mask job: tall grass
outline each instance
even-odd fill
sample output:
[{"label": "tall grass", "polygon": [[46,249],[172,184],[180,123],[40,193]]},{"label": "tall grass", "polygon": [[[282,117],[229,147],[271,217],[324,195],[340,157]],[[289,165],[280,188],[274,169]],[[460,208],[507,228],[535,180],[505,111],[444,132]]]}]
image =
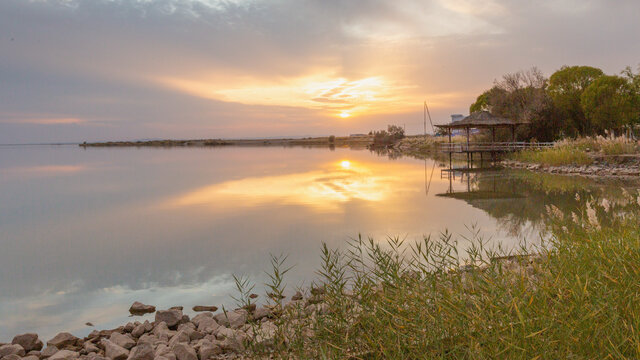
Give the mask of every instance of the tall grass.
[{"label": "tall grass", "polygon": [[638,145],[636,142],[624,136],[620,136],[616,137],[611,135],[606,137],[601,136],[580,138],[576,139],[566,139],[556,143],[556,147],[561,148],[572,149],[609,155],[633,154],[639,152]]},{"label": "tall grass", "polygon": [[[615,210],[607,204],[589,200],[586,211],[563,215],[557,208],[549,207],[548,211],[555,219],[549,226],[549,237],[536,246],[524,244],[514,251],[509,252],[499,247],[492,248],[472,227],[471,237],[457,239],[446,232],[435,238],[427,237],[415,244],[392,237],[385,243],[357,238],[343,251],[322,247],[322,267],[319,271],[321,287],[315,288],[306,302],[292,302],[284,307],[278,326],[288,338],[271,347],[257,350],[252,355],[282,358],[373,359],[640,359],[640,194],[628,194],[626,203]],[[605,228],[599,220],[602,216],[615,217]],[[463,240],[467,250],[459,252]]]},{"label": "tall grass", "polygon": [[527,150],[519,152],[513,154],[513,159],[523,162],[553,166],[572,165],[588,165],[593,163],[593,159],[585,152],[581,150],[567,147],[555,147],[539,150]]}]

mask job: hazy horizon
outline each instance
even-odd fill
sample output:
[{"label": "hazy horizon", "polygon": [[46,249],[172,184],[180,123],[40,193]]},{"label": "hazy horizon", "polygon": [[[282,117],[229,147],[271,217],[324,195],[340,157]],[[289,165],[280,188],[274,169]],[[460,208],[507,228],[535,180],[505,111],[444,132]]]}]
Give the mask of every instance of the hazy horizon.
[{"label": "hazy horizon", "polygon": [[2,0],[0,10],[0,144],[84,142],[154,138],[165,139],[291,137],[365,133],[391,124],[406,125],[407,133],[422,133],[422,102],[427,99],[435,124],[449,121],[451,113],[467,114],[470,103],[504,74],[537,66],[547,76],[564,65],[588,65],[598,67],[609,74],[617,74],[626,66],[636,67],[640,61],[637,15],[640,11],[640,1],[519,1],[491,0],[480,3],[468,0],[329,1],[311,0]]}]

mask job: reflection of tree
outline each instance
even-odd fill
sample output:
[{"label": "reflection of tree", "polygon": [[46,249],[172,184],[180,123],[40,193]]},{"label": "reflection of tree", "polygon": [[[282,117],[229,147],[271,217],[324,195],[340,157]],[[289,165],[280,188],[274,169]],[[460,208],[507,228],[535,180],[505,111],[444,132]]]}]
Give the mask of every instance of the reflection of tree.
[{"label": "reflection of tree", "polygon": [[[510,234],[516,236],[529,235],[543,232],[553,215],[549,211],[559,212],[568,218],[583,215],[592,207],[602,225],[609,225],[613,219],[614,214],[624,214],[628,209],[628,189],[637,188],[638,184],[615,181],[599,182],[581,177],[571,177],[522,171],[503,171],[482,173],[468,174],[470,186],[468,193],[456,194],[456,198],[463,200],[476,208],[483,210],[496,219],[501,227]],[[592,204],[606,204],[606,206],[593,207]]]}]

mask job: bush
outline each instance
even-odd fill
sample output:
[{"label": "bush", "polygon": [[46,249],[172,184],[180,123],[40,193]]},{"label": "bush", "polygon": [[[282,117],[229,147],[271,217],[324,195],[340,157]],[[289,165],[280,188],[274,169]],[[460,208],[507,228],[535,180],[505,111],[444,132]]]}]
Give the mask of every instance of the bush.
[{"label": "bush", "polygon": [[330,135],[328,139],[329,143],[334,143],[335,141],[335,137],[334,135]]},{"label": "bush", "polygon": [[405,137],[405,133],[404,128],[396,125],[389,125],[387,130],[374,131],[373,146],[387,146],[393,144],[398,141]]}]

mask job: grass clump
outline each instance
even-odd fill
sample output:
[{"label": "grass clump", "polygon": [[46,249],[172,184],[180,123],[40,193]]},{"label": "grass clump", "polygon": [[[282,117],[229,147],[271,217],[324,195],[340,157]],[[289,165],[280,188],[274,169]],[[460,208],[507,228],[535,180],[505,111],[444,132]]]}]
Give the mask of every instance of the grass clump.
[{"label": "grass clump", "polygon": [[573,165],[588,165],[594,162],[593,160],[585,151],[578,149],[566,147],[554,147],[540,150],[526,150],[513,154],[513,159],[523,162],[552,166]]},{"label": "grass clump", "polygon": [[[320,274],[321,287],[312,288],[311,301],[285,306],[278,325],[286,339],[253,355],[280,358],[364,359],[636,359],[640,357],[640,207],[640,194],[627,194],[626,203],[615,205],[591,200],[584,211],[564,214],[552,206],[547,209],[555,220],[548,226],[549,237],[538,246],[522,245],[517,251],[508,252],[498,247],[492,249],[473,227],[472,236],[456,241],[449,233],[410,244],[394,237],[383,243],[357,238],[343,251],[323,247]],[[598,220],[604,216],[613,218],[606,227]],[[458,252],[464,240],[467,251]]]}]

